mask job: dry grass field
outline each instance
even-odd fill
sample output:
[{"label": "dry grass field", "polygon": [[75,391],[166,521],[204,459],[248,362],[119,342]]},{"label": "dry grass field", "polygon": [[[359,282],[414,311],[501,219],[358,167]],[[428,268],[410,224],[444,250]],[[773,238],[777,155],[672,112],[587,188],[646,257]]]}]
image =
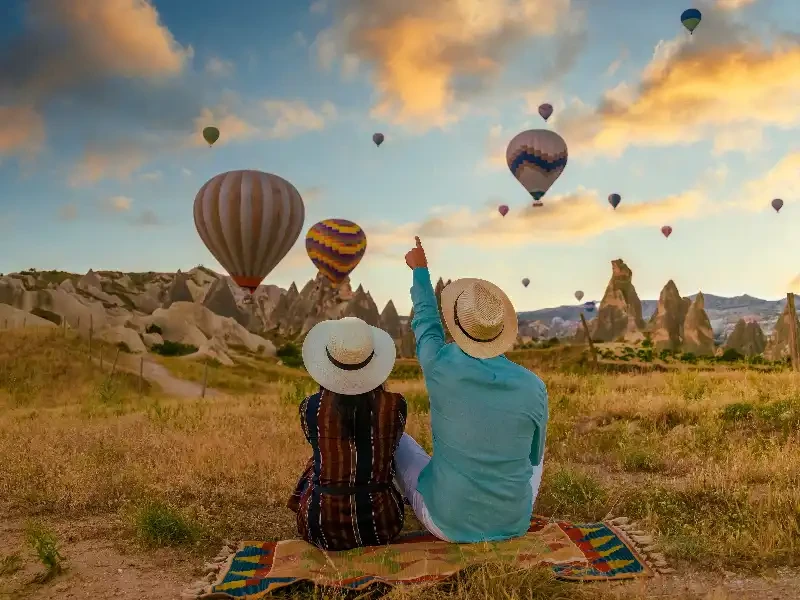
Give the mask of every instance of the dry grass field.
[{"label": "dry grass field", "polygon": [[[0,598],[177,598],[226,538],[275,539],[295,536],[294,518],[284,504],[309,454],[298,424],[297,405],[310,387],[302,372],[250,357],[234,368],[210,367],[208,385],[221,393],[206,399],[172,399],[148,384],[140,392],[136,376],[118,372],[112,377],[87,357],[86,342],[51,332],[2,331],[0,343]],[[677,574],[640,584],[609,587],[557,583],[547,571],[517,572],[505,565],[488,565],[422,594],[400,589],[390,592],[392,598],[516,599],[695,598],[800,598],[800,578],[793,569],[800,563],[800,377],[789,372],[761,373],[744,370],[590,374],[564,368],[571,351],[562,349],[550,354],[520,353],[512,357],[535,368],[550,389],[550,416],[543,487],[535,506],[538,514],[590,521],[610,515],[633,517],[654,533]],[[426,391],[411,362],[399,366],[390,386],[406,395],[410,408],[408,432],[430,447]],[[186,379],[201,379],[203,367],[182,359],[163,359],[165,366]],[[281,596],[298,599],[335,597],[328,592],[297,588]]]}]

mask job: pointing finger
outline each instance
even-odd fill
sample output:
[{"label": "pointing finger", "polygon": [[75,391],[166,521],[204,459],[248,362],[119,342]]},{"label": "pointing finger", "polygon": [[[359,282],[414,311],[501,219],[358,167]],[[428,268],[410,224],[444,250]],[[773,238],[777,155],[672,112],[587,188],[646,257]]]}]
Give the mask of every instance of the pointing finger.
[{"label": "pointing finger", "polygon": [[416,245],[418,248],[422,248],[420,238],[417,236],[415,236]]}]

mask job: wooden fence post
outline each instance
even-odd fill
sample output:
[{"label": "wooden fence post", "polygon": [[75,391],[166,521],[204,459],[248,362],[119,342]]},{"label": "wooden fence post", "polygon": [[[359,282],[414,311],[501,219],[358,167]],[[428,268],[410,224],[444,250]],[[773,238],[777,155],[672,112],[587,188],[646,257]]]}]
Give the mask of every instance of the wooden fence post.
[{"label": "wooden fence post", "polygon": [[598,361],[595,348],[590,333],[587,322],[586,321],[583,312],[581,312],[580,317],[588,344],[593,363],[596,368],[598,365]]},{"label": "wooden fence post", "polygon": [[93,327],[93,315],[90,314],[90,321],[88,338],[89,350],[89,355],[91,359],[92,349]]},{"label": "wooden fence post", "polygon": [[116,367],[120,353],[121,350],[118,346],[117,351],[112,365],[110,377],[111,376],[113,376],[115,372]]},{"label": "wooden fence post", "polygon": [[796,372],[800,367],[800,358],[798,350],[797,325],[797,319],[794,294],[790,292],[791,293],[787,293],[787,301],[789,312],[790,346],[790,354],[792,369]]},{"label": "wooden fence post", "polygon": [[102,345],[99,349],[99,359],[101,371],[103,368],[103,350]]},{"label": "wooden fence post", "polygon": [[207,359],[204,363],[203,381],[202,384],[201,398],[204,398],[206,393],[207,385],[208,367],[208,363]]},{"label": "wooden fence post", "polygon": [[143,355],[140,359],[139,379],[138,382],[138,394],[141,398],[142,395],[143,389],[143,367],[144,359]]}]

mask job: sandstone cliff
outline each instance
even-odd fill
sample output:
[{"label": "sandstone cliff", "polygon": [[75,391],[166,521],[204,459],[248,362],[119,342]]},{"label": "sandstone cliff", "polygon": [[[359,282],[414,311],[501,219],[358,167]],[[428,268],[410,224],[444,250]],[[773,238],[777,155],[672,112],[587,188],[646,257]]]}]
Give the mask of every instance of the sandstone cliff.
[{"label": "sandstone cliff", "polygon": [[714,335],[709,318],[705,310],[705,300],[701,291],[691,303],[687,311],[682,328],[682,336],[681,351],[690,352],[698,356],[715,354]]},{"label": "sandstone cliff", "polygon": [[724,349],[733,349],[744,356],[753,356],[761,354],[766,350],[766,338],[758,322],[753,320],[740,319],[736,324],[733,331],[726,341]]},{"label": "sandstone cliff", "polygon": [[680,351],[683,335],[683,327],[691,302],[688,298],[682,298],[673,280],[669,280],[661,291],[656,309],[648,325],[651,340],[656,349],[665,349],[676,351]]},{"label": "sandstone cliff", "polygon": [[[765,349],[764,354],[765,358],[772,360],[780,360],[790,356],[790,347],[791,343],[790,328],[791,319],[794,318],[798,329],[798,340],[800,340],[800,323],[798,323],[796,314],[792,317],[787,303],[776,324]],[[795,294],[795,303],[797,304],[796,296]]]},{"label": "sandstone cliff", "polygon": [[[642,318],[642,311],[641,302],[632,283],[632,270],[620,259],[612,261],[612,274],[599,307],[596,317],[589,322],[589,330],[593,340],[604,342],[610,342],[622,337],[629,341],[636,341],[641,339],[645,324]],[[576,333],[576,338],[580,341],[584,340],[585,335],[583,330],[580,326]]]}]

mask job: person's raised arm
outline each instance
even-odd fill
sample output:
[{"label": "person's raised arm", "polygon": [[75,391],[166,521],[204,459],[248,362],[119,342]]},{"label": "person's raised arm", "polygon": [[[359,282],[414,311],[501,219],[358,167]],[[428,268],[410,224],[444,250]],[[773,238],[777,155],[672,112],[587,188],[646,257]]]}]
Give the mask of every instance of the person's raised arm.
[{"label": "person's raised arm", "polygon": [[445,336],[437,303],[428,268],[427,260],[419,238],[415,237],[416,246],[406,254],[406,262],[413,272],[413,283],[411,292],[414,314],[411,325],[416,341],[416,353],[424,376],[432,369],[437,354],[445,346]]}]

